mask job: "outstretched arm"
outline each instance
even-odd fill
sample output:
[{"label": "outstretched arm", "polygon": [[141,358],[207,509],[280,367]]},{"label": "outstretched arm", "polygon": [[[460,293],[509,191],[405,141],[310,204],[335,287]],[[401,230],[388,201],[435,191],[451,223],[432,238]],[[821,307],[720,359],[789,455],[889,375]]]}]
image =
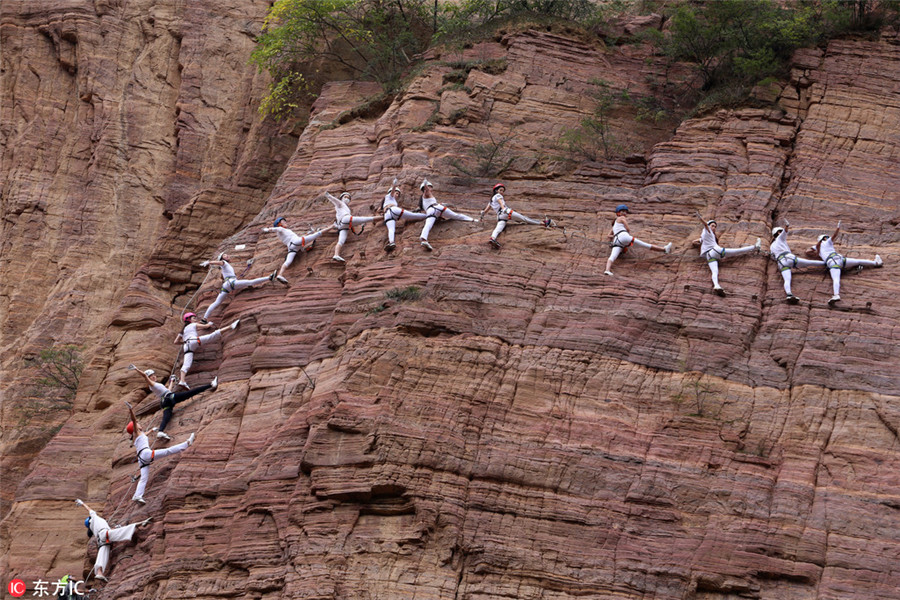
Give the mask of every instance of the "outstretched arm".
[{"label": "outstretched arm", "polygon": [[326,199],[330,201],[334,206],[337,211],[343,207],[343,203],[328,192],[325,192]]},{"label": "outstretched arm", "polygon": [[143,377],[148,387],[152,385],[153,382],[150,380],[149,376],[145,374],[143,370],[136,367],[137,372]]},{"label": "outstretched arm", "polygon": [[132,423],[134,423],[134,428],[131,436],[133,441],[136,436],[143,432],[137,420],[130,403],[126,402],[125,403],[128,408],[130,418]]},{"label": "outstretched arm", "polygon": [[841,221],[839,221],[835,230],[831,237],[832,241],[834,241],[838,235],[840,231],[841,225]]},{"label": "outstretched arm", "polygon": [[76,505],[81,506],[89,513],[94,512],[88,505],[81,500],[76,498],[75,503]]},{"label": "outstretched arm", "polygon": [[706,222],[700,214],[699,212],[695,211],[695,214],[705,230],[710,231]]}]

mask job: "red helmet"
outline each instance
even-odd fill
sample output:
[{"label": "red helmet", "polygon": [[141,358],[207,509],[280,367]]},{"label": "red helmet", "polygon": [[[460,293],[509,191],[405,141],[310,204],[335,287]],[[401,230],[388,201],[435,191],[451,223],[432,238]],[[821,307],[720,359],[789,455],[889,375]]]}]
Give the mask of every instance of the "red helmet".
[{"label": "red helmet", "polygon": [[188,312],[183,315],[183,321],[186,323],[190,322],[191,318],[196,316],[196,314],[192,312]]},{"label": "red helmet", "polygon": [[497,183],[493,188],[493,192],[496,193],[497,193],[499,188],[503,188],[505,191],[505,185],[501,183]]},{"label": "red helmet", "polygon": [[132,421],[127,424],[126,428],[126,432],[130,434],[133,434],[134,430],[134,422]]}]

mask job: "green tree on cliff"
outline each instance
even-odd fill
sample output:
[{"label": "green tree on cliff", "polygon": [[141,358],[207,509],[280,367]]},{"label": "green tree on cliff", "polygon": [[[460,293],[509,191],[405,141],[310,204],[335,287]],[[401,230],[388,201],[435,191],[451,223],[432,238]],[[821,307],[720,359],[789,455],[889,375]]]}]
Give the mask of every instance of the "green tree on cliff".
[{"label": "green tree on cliff", "polygon": [[433,0],[278,0],[270,10],[251,60],[272,75],[273,83],[261,109],[264,113],[283,114],[297,107],[302,99],[315,91],[315,87],[327,78],[326,73],[339,73],[350,78],[379,81],[388,92],[394,90],[415,56],[426,48],[433,34],[435,7]]},{"label": "green tree on cliff", "polygon": [[802,47],[814,46],[834,36],[856,31],[876,29],[888,13],[895,10],[896,2],[874,2],[870,0],[718,0],[713,2],[681,3],[672,14],[667,35],[659,34],[658,43],[663,52],[674,60],[694,64],[702,78],[702,89],[709,90],[718,86],[750,86],[767,76],[778,76],[785,70],[794,51]]}]

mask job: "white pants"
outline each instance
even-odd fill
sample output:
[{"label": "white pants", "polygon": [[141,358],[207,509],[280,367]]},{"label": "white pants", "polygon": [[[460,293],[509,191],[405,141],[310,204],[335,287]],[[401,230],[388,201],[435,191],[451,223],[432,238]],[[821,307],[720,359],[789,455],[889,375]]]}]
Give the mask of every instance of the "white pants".
[{"label": "white pants", "polygon": [[715,287],[720,287],[718,279],[718,261],[724,258],[746,254],[756,250],[756,245],[747,246],[735,249],[727,249],[720,246],[717,246],[709,250],[702,256],[706,259],[712,275],[712,280]]},{"label": "white pants", "polygon": [[216,299],[206,310],[203,316],[204,319],[208,319],[209,315],[218,307],[231,292],[235,292],[250,286],[259,284],[268,281],[270,277],[263,277],[250,280],[229,279],[225,281]]},{"label": "white pants", "polygon": [[292,245],[288,245],[289,251],[285,260],[281,269],[285,269],[291,265],[297,254],[300,251],[308,252],[317,238],[321,236],[324,232],[324,230],[302,236],[302,245],[296,248]]},{"label": "white pants", "polygon": [[154,450],[145,449],[142,456],[139,457],[139,462],[143,460],[142,466],[140,468],[140,478],[134,494],[133,499],[141,498],[144,494],[149,477],[150,470],[148,462],[151,463],[157,458],[164,457],[173,454],[179,453],[190,447],[186,441],[171,447]]},{"label": "white pants", "polygon": [[133,537],[138,524],[130,524],[122,527],[114,528],[110,528],[107,521],[98,516],[92,516],[92,520],[97,518],[97,523],[95,528],[98,533],[96,535],[99,548],[97,556],[93,570],[94,574],[106,573],[110,556],[110,549],[109,545],[113,542],[130,541]]},{"label": "white pants", "polygon": [[520,214],[508,208],[506,211],[499,211],[497,216],[498,222],[490,238],[496,240],[499,235],[503,232],[506,226],[506,222],[511,219],[528,224],[535,225],[542,225],[541,221],[535,220]]},{"label": "white pants", "polygon": [[435,223],[440,219],[464,221],[474,221],[472,217],[457,213],[440,204],[434,204],[426,212],[426,221],[420,236],[421,239],[427,241],[431,230]]},{"label": "white pants", "polygon": [[342,219],[340,223],[337,223],[339,231],[338,244],[337,242],[336,256],[337,254],[337,250],[346,243],[348,232],[353,225],[363,225],[374,221],[376,217],[361,217],[347,216]]},{"label": "white pants", "polygon": [[395,206],[386,209],[384,215],[384,222],[388,231],[388,237],[389,243],[394,243],[395,239],[395,233],[396,223],[398,220],[419,221],[426,219],[426,214],[408,211]]},{"label": "white pants", "polygon": [[647,249],[651,249],[652,245],[635,238],[623,230],[616,235],[613,247],[611,251],[610,262],[614,262],[628,247],[632,245]]},{"label": "white pants", "polygon": [[784,287],[785,293],[789,296],[793,295],[791,290],[792,274],[791,269],[795,267],[808,267],[815,266],[819,267],[824,266],[824,262],[804,259],[798,257],[792,253],[787,253],[775,258],[777,264],[779,268],[784,281]]},{"label": "white pants", "polygon": [[183,374],[182,380],[190,370],[193,362],[193,353],[203,345],[203,344],[221,337],[221,333],[218,329],[211,333],[203,336],[198,339],[185,342],[183,345],[183,363],[181,369],[180,369]]},{"label": "white pants", "polygon": [[840,287],[841,270],[855,268],[860,266],[867,267],[877,267],[875,261],[847,258],[839,254],[835,253],[827,258],[825,262],[831,276],[833,287],[833,295],[839,295]]}]

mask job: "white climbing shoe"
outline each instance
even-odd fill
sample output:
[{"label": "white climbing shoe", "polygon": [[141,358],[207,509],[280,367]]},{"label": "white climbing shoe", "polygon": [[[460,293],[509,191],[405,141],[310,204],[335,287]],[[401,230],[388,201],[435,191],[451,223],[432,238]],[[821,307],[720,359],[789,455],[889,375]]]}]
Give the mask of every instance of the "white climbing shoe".
[{"label": "white climbing shoe", "polygon": [[161,440],[171,441],[172,438],[167,434],[161,431],[158,431],[156,437],[158,439],[163,439]]},{"label": "white climbing shoe", "polygon": [[604,270],[604,274],[608,276],[613,276],[613,273],[610,271],[606,270],[605,272]]},{"label": "white climbing shoe", "polygon": [[347,262],[343,258],[337,255],[332,256],[332,260],[338,262],[343,263]]},{"label": "white climbing shoe", "polygon": [[237,328],[240,322],[240,319],[238,319],[234,321],[230,326],[231,329],[234,330]]},{"label": "white climbing shoe", "polygon": [[421,242],[422,247],[426,249],[427,251],[431,251],[434,249],[433,248],[427,240],[422,239]]},{"label": "white climbing shoe", "polygon": [[672,246],[673,248],[673,243],[671,242],[664,247],[664,250],[665,254],[671,254]]},{"label": "white climbing shoe", "polygon": [[142,498],[144,497],[134,497],[132,500],[137,503],[144,505],[146,504],[146,501]]},{"label": "white climbing shoe", "polygon": [[195,439],[195,433],[192,432],[189,437],[187,441],[188,446],[191,446],[193,443]]},{"label": "white climbing shoe", "polygon": [[880,255],[876,255],[874,260],[876,269],[877,268],[879,268],[883,266],[883,261]]},{"label": "white climbing shoe", "polygon": [[218,378],[217,375],[211,382],[210,384],[211,388],[209,388],[213,390],[217,389],[218,383]]},{"label": "white climbing shoe", "polygon": [[833,305],[839,301],[840,301],[840,296],[836,294],[829,299],[828,303],[829,305]]},{"label": "white climbing shoe", "polygon": [[757,238],[755,245],[755,249],[757,253],[760,252],[761,248],[761,238]]},{"label": "white climbing shoe", "polygon": [[723,288],[722,287],[717,285],[718,286],[714,286],[714,292],[718,295],[723,297],[725,296],[725,292]]}]

